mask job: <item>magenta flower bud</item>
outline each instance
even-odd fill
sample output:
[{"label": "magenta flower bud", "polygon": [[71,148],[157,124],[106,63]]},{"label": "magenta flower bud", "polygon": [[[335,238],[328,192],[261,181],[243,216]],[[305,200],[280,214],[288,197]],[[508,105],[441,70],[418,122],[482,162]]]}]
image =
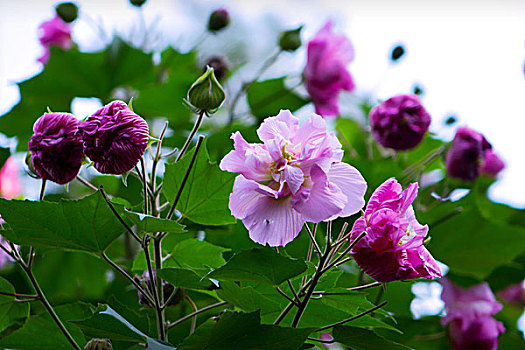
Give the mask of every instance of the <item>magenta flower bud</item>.
[{"label": "magenta flower bud", "polygon": [[149,130],[147,122],[131,110],[126,103],[119,101],[114,101],[100,109],[80,124],[79,128],[84,144],[84,148],[85,154],[93,161],[95,169],[104,174],[114,174],[119,175],[127,172],[135,166],[142,156],[147,146],[149,139]]},{"label": "magenta flower bud", "polygon": [[496,176],[505,166],[502,160],[492,151],[492,147],[482,134],[466,127],[462,127],[457,130],[446,157],[446,166],[449,176],[461,179],[465,181],[473,181],[482,173],[492,176]]},{"label": "magenta flower bud", "polygon": [[512,304],[520,306],[525,306],[525,282],[523,281],[519,283],[513,284],[498,292],[498,297],[502,299],[505,303]]},{"label": "magenta flower bud", "polygon": [[216,32],[228,26],[230,22],[230,16],[227,10],[223,8],[219,8],[211,13],[208,24],[208,30],[211,32]]},{"label": "magenta flower bud", "polygon": [[445,278],[439,281],[443,287],[441,298],[445,304],[446,315],[442,319],[443,326],[448,325],[448,336],[453,349],[458,350],[468,350],[472,349],[489,350],[496,350],[498,343],[497,337],[506,330],[502,323],[495,320],[492,316],[502,309],[502,305],[496,301],[494,296],[487,283],[483,283],[464,289],[457,286]]},{"label": "magenta flower bud", "polygon": [[414,95],[401,95],[393,97],[374,107],[370,112],[370,122],[373,136],[376,141],[384,147],[399,150],[408,150],[417,146],[422,140],[431,122],[431,117],[421,104],[418,97]]},{"label": "magenta flower bud", "polygon": [[230,65],[226,57],[219,55],[214,55],[209,58],[205,63],[203,69],[203,73],[206,73],[208,66],[213,68],[215,77],[219,82],[223,80],[230,68]]},{"label": "magenta flower bud", "polygon": [[35,122],[33,129],[34,133],[28,144],[34,169],[42,179],[49,180],[59,184],[65,184],[73,180],[77,175],[82,164],[83,153],[82,140],[78,132],[79,121],[72,114],[66,113],[46,113]]},{"label": "magenta flower bud", "polygon": [[41,44],[44,48],[44,54],[37,60],[45,65],[49,59],[50,55],[49,47],[52,46],[61,48],[67,50],[73,46],[73,42],[71,38],[71,25],[63,21],[57,14],[53,19],[42,23],[39,27],[40,35],[39,39]]}]

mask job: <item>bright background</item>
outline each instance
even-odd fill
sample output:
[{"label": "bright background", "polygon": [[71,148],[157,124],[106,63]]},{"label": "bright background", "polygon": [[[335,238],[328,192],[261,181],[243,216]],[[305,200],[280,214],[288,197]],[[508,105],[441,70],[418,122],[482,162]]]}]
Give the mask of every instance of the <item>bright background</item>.
[{"label": "bright background", "polygon": [[[349,66],[357,87],[355,94],[385,99],[396,94],[412,92],[415,83],[424,89],[423,102],[433,118],[431,129],[444,139],[452,139],[455,127],[467,125],[483,133],[508,165],[490,192],[492,199],[521,207],[525,207],[525,168],[523,160],[525,120],[525,83],[523,71],[525,32],[525,1],[517,0],[469,1],[345,1],[297,0],[293,1],[261,0],[203,1],[149,0],[143,8],[143,16],[125,0],[88,0],[76,2],[81,6],[81,17],[75,22],[73,38],[84,51],[100,50],[104,43],[100,28],[109,36],[114,31],[138,44],[142,41],[141,29],[154,27],[152,32],[163,33],[152,44],[158,48],[168,44],[188,51],[202,38],[209,12],[221,5],[232,13],[232,26],[215,36],[207,39],[199,46],[202,59],[214,53],[226,53],[234,64],[270,56],[275,49],[275,39],[279,31],[304,24],[303,41],[307,41],[330,18],[334,20],[336,29],[350,37],[356,50],[356,60]],[[30,77],[42,69],[36,59],[43,53],[38,41],[38,24],[53,17],[53,7],[58,1],[42,0],[0,0],[0,114],[6,113],[19,99],[18,89],[14,83]],[[293,54],[285,54],[267,76],[278,75],[280,71],[293,69],[299,76],[305,63],[305,49]],[[73,111],[84,116],[99,107],[99,101],[74,101]],[[387,59],[396,43],[402,43],[406,50],[405,58],[393,66]],[[454,127],[445,127],[443,122],[451,114],[460,120]],[[249,79],[256,64],[242,68],[240,74]],[[307,107],[300,113],[309,113],[312,107]],[[235,78],[230,88],[235,88]]]}]

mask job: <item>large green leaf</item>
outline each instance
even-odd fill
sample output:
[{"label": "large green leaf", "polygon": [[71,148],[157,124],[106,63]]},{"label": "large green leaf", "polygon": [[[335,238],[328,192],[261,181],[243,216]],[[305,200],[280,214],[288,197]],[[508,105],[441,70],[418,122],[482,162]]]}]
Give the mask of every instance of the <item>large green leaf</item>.
[{"label": "large green leaf", "polygon": [[259,313],[255,312],[247,314],[232,312],[226,312],[220,316],[219,322],[213,327],[209,324],[204,324],[204,329],[202,332],[198,329],[195,335],[191,336],[184,341],[178,348],[182,350],[191,350],[212,349],[216,350],[237,349],[270,349],[295,350],[300,348],[313,329],[309,328],[305,329],[286,328],[272,325],[261,325],[260,320]]},{"label": "large green leaf", "polygon": [[[203,142],[178,202],[176,208],[183,216],[194,222],[205,225],[223,225],[235,222],[228,207],[229,198],[233,185],[233,181],[236,175],[226,172],[221,171],[216,164],[210,163],[206,147],[206,142]],[[174,201],[190,163],[194,150],[190,150],[180,161],[176,163],[166,164],[166,170],[164,176],[163,193],[172,205]]]},{"label": "large green leaf", "polygon": [[123,233],[124,229],[109,208],[100,193],[96,193],[78,200],[63,200],[59,202],[6,200],[0,198],[0,212],[12,230],[3,231],[3,235],[17,244],[59,248],[83,251],[93,253],[99,253],[105,250],[111,242]]},{"label": "large green leaf", "polygon": [[135,225],[142,231],[147,232],[157,232],[180,233],[185,232],[185,226],[182,225],[173,220],[169,220],[139,213],[132,212],[125,210],[124,215]]},{"label": "large green leaf", "polygon": [[213,287],[212,283],[209,279],[200,277],[192,271],[188,269],[180,268],[165,268],[161,270],[158,275],[175,286],[190,289],[202,289],[204,290]]},{"label": "large green leaf", "polygon": [[333,334],[334,340],[345,345],[355,350],[395,350],[410,349],[410,348],[398,343],[392,342],[370,330],[355,327],[343,326],[334,327]]},{"label": "large green leaf", "polygon": [[302,260],[290,259],[279,254],[269,247],[255,248],[247,250],[243,250],[236,254],[223,266],[211,272],[208,277],[220,280],[249,281],[257,281],[277,286],[288,279],[292,278],[304,272],[307,268],[306,264]]},{"label": "large green leaf", "polygon": [[220,284],[220,288],[216,291],[218,297],[239,308],[247,312],[253,312],[259,310],[261,315],[272,314],[280,312],[281,308],[279,304],[264,296],[251,286],[243,287],[238,286],[235,282],[227,281],[222,281]]},{"label": "large green leaf", "polygon": [[261,119],[270,116],[277,115],[281,109],[288,109],[293,112],[309,102],[284,86],[285,77],[280,78],[272,79],[254,83],[247,89],[247,100],[253,115]]},{"label": "large green leaf", "polygon": [[216,246],[205,241],[201,241],[196,239],[187,239],[175,245],[175,247],[169,253],[169,257],[165,262],[164,267],[186,267],[194,269],[199,269],[211,267],[212,268],[216,268],[223,265],[225,261],[222,256],[222,253],[229,250],[229,249]]},{"label": "large green leaf", "polygon": [[10,156],[10,152],[9,148],[0,147],[0,169],[2,169],[5,163],[9,157]]},{"label": "large green leaf", "polygon": [[67,51],[52,47],[50,59],[42,73],[18,84],[20,89],[21,101],[0,119],[0,131],[9,137],[18,136],[18,150],[26,150],[28,141],[32,133],[32,127],[35,120],[47,111],[47,107],[54,111],[69,111],[72,100],[76,97],[98,97],[104,102],[109,100],[112,92],[116,87],[149,79],[153,79],[152,74],[153,68],[152,55],[131,47],[118,38],[103,51],[92,53],[84,53],[75,48]]},{"label": "large green leaf", "polygon": [[[16,302],[14,296],[0,295],[0,332],[11,325],[16,321],[25,318],[29,316],[29,303],[24,303]],[[5,279],[0,277],[0,292],[9,293],[15,293],[14,287]]]}]

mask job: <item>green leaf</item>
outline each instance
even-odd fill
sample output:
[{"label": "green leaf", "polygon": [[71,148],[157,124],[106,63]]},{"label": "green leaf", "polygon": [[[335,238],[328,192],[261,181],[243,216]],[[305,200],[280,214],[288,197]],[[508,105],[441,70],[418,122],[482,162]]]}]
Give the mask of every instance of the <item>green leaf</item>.
[{"label": "green leaf", "polygon": [[243,250],[236,254],[223,266],[211,272],[208,277],[220,280],[251,281],[257,281],[272,285],[278,286],[283,282],[304,272],[308,266],[301,260],[287,258],[277,253],[269,247],[264,248],[255,248],[247,250]]},{"label": "green leaf", "polygon": [[213,287],[213,283],[206,278],[200,277],[192,271],[188,269],[180,268],[165,268],[159,271],[159,275],[164,279],[169,282],[176,287],[180,287],[190,289],[197,289],[205,290]]},{"label": "green leaf", "polygon": [[[20,303],[15,301],[16,297],[12,296],[0,295],[0,332],[1,332],[18,320],[26,318],[29,316],[29,303]],[[15,293],[14,287],[5,279],[0,277],[0,292],[9,293]]]},{"label": "green leaf", "polygon": [[[197,158],[192,168],[177,205],[176,209],[181,212],[182,216],[196,223],[206,225],[224,225],[236,222],[228,209],[229,197],[233,187],[233,181],[236,175],[231,173],[221,171],[216,163],[210,163],[206,147],[206,140],[200,148]],[[195,149],[188,152],[178,163],[166,164],[166,170],[164,176],[163,193],[172,205],[186,173]]]},{"label": "green leaf", "polygon": [[225,264],[225,261],[222,256],[222,253],[229,250],[206,242],[195,239],[187,239],[175,245],[174,249],[169,254],[169,258],[164,262],[164,267],[186,267],[195,269],[212,268],[216,268]]},{"label": "green leaf", "polygon": [[239,287],[236,283],[229,281],[222,281],[220,284],[220,288],[216,292],[218,297],[239,308],[247,312],[253,312],[259,310],[261,315],[277,313],[281,311],[281,306],[277,303],[266,297],[250,286],[246,287]]},{"label": "green leaf", "polygon": [[9,157],[10,156],[10,152],[9,148],[0,147],[0,169],[2,169],[5,163]]},{"label": "green leaf", "polygon": [[105,250],[111,242],[123,233],[124,229],[109,208],[100,193],[96,193],[78,200],[63,200],[59,202],[6,200],[0,198],[0,212],[12,230],[3,231],[3,235],[17,244],[44,247],[60,248],[95,253],[99,253]]},{"label": "green leaf", "polygon": [[277,115],[281,109],[288,109],[292,112],[304,106],[304,105],[309,102],[284,86],[285,77],[273,79],[253,83],[247,90],[247,100],[253,115],[260,119],[270,116]]},{"label": "green leaf", "polygon": [[[0,347],[21,350],[52,350],[59,349],[70,350],[72,347],[51,317],[47,312],[39,315],[29,317],[23,327],[15,331],[8,336],[0,340]],[[62,305],[54,308],[71,335],[82,348],[85,343],[84,335],[80,329],[67,321],[84,319],[89,317],[92,313],[91,307],[87,304],[83,303],[74,303],[76,304]]]},{"label": "green leaf", "polygon": [[365,329],[355,327],[343,326],[334,327],[333,334],[334,340],[347,346],[355,350],[392,350],[411,349],[399,343],[392,342],[383,337],[378,335],[372,331]]},{"label": "green leaf", "polygon": [[342,118],[338,118],[336,122],[336,128],[340,142],[345,150],[346,159],[365,158],[367,157],[366,135],[364,131],[360,125],[355,121],[351,119]]},{"label": "green leaf", "polygon": [[212,328],[210,323],[205,324],[205,329],[201,332],[199,327],[194,335],[186,339],[178,348],[182,350],[189,350],[212,349],[216,350],[237,349],[268,349],[295,350],[300,348],[308,336],[314,330],[310,328],[302,329],[288,328],[270,325],[261,325],[260,322],[259,312],[254,312],[249,314],[230,312],[226,312],[220,316],[219,322]]},{"label": "green leaf", "polygon": [[148,215],[140,213],[132,212],[124,210],[124,214],[132,223],[138,227],[140,231],[147,232],[160,232],[177,233],[181,233],[186,232],[185,226],[180,224],[173,220],[169,220]]}]

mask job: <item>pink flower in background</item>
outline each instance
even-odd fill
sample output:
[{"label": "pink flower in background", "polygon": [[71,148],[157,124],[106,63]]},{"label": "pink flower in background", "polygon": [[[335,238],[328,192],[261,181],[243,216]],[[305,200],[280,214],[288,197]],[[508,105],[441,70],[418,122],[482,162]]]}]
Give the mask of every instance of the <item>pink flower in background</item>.
[{"label": "pink flower in background", "polygon": [[61,49],[68,50],[73,46],[73,42],[71,38],[71,25],[65,22],[56,14],[53,19],[42,23],[39,27],[40,35],[39,39],[41,44],[44,48],[44,54],[37,60],[45,65],[49,59],[50,53],[49,47],[53,46],[63,48]]},{"label": "pink flower in background", "polygon": [[149,140],[149,128],[147,122],[142,118],[133,112],[125,102],[121,101],[114,101],[109,104],[101,108],[79,125],[79,132],[82,136],[85,154],[92,160],[96,169],[103,174],[115,174],[117,175],[125,173],[134,167],[143,155]]},{"label": "pink flower in background", "polygon": [[82,141],[78,132],[79,121],[72,114],[66,113],[44,113],[35,123],[33,127],[34,132],[30,139],[28,145],[31,152],[31,160],[36,171],[42,179],[49,180],[61,184],[65,184],[73,180],[77,175],[81,167],[84,154],[82,145]]},{"label": "pink flower in background", "polygon": [[482,283],[466,289],[460,288],[445,278],[439,281],[443,287],[441,298],[445,304],[446,315],[442,319],[443,326],[448,325],[449,339],[452,345],[453,349],[458,350],[477,349],[482,350],[497,350],[498,336],[505,331],[502,323],[495,320],[492,316],[502,309],[502,305],[496,301],[494,296],[487,283]]},{"label": "pink flower in background", "polygon": [[330,20],[316,35],[308,44],[307,62],[304,72],[304,77],[306,88],[315,106],[316,112],[324,117],[333,116],[338,116],[339,112],[338,103],[338,97],[340,90],[352,91],[355,87],[351,76],[346,67],[354,59],[354,50],[350,40],[343,35],[337,35],[332,33],[332,23]]},{"label": "pink flower in background", "polygon": [[370,123],[374,139],[384,147],[391,148],[397,150],[407,150],[416,147],[422,140],[431,122],[431,117],[422,105],[416,95],[399,95],[391,98],[374,107],[370,112]]},{"label": "pink flower in background", "polygon": [[403,191],[401,186],[394,178],[390,178],[375,190],[366,208],[365,215],[355,221],[351,234],[351,239],[355,241],[364,231],[366,235],[352,248],[351,253],[356,262],[366,273],[377,281],[382,282],[420,278],[441,278],[441,272],[436,262],[423,244],[428,231],[428,225],[421,226],[416,219],[412,204],[417,195],[418,185],[414,183],[410,184],[407,189]]},{"label": "pink flower in background", "polygon": [[510,285],[497,293],[499,298],[500,298],[507,303],[516,305],[521,306],[525,305],[525,281]]},{"label": "pink flower in background", "polygon": [[21,195],[21,187],[18,175],[18,167],[14,158],[10,157],[7,160],[0,171],[0,196],[7,199],[11,199],[17,197]]},{"label": "pink flower in background", "polygon": [[233,216],[242,220],[249,232],[251,239],[258,243],[273,246],[284,246],[295,238],[306,221],[315,222],[349,216],[357,212],[363,207],[366,182],[357,169],[341,161],[343,154],[340,144],[334,133],[326,131],[326,122],[319,116],[315,114],[300,126],[298,119],[287,110],[283,110],[275,117],[267,117],[256,132],[264,144],[248,144],[238,131],[232,135],[235,149],[226,155],[220,163],[220,169],[241,174],[235,180],[229,204]]},{"label": "pink flower in background", "polygon": [[465,181],[473,181],[482,173],[494,177],[506,166],[503,162],[492,150],[492,146],[481,133],[475,131],[467,127],[462,127],[457,130],[446,157],[446,166],[449,176],[461,179]]}]

